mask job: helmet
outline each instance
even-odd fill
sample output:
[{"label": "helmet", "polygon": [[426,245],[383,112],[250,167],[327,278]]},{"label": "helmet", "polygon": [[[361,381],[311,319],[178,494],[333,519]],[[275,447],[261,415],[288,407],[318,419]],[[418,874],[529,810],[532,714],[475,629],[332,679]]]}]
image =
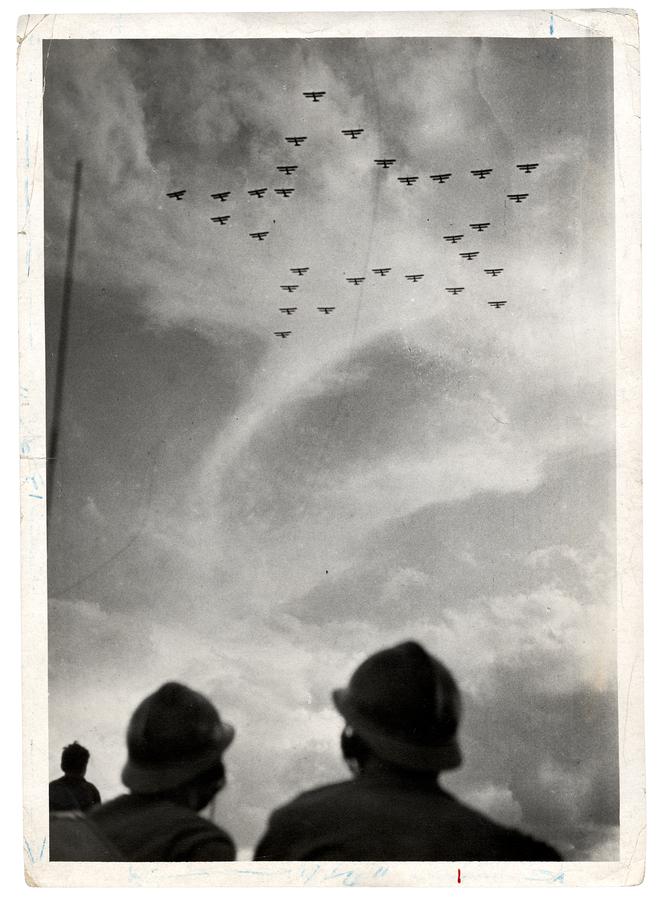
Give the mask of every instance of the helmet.
[{"label": "helmet", "polygon": [[394,764],[418,770],[436,770],[456,768],[461,764],[462,758],[456,735],[461,711],[459,689],[449,670],[418,643],[410,641],[380,651],[368,658],[356,669],[346,689],[335,690],[332,695],[335,705],[348,724],[379,757]]},{"label": "helmet", "polygon": [[140,703],[131,717],[127,734],[128,760],[122,771],[122,781],[131,790],[138,793],[155,793],[176,788],[220,762],[224,751],[234,739],[235,731],[231,725],[222,721],[214,705],[203,695],[179,683],[169,681]]}]

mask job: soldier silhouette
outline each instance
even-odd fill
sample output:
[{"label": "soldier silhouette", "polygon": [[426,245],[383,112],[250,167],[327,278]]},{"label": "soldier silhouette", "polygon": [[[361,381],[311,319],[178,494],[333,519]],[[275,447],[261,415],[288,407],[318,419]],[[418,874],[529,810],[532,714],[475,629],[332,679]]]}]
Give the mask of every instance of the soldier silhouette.
[{"label": "soldier silhouette", "polygon": [[440,786],[438,778],[441,772],[459,767],[462,759],[457,737],[461,708],[459,690],[449,670],[417,643],[410,641],[375,653],[356,669],[347,688],[333,691],[333,701],[347,723],[340,739],[343,754],[355,778],[306,792],[274,812],[255,852],[255,860],[333,860],[356,861],[398,860],[419,861],[460,860],[543,861],[561,859],[553,848],[516,830],[506,828],[460,802]]},{"label": "soldier silhouette", "polygon": [[49,783],[49,806],[51,812],[56,812],[78,810],[85,812],[95,805],[101,802],[100,795],[96,787],[85,778],[87,768],[90,757],[90,752],[76,741],[63,748],[61,759],[61,768],[65,775]]},{"label": "soldier silhouette", "polygon": [[203,695],[179,683],[168,682],[141,702],[131,717],[127,733],[128,759],[122,773],[122,780],[130,791],[93,810],[90,816],[92,822],[128,861],[200,861],[231,860],[235,859],[235,846],[229,834],[197,813],[208,805],[225,783],[224,753],[234,738],[234,728],[221,719],[214,705]]}]

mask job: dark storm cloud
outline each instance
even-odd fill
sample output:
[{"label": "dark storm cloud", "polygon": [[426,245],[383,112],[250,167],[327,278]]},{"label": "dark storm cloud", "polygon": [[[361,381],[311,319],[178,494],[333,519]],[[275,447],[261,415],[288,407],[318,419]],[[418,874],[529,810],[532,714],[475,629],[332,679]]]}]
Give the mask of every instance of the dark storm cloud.
[{"label": "dark storm cloud", "polygon": [[[600,456],[554,462],[550,476],[530,493],[480,493],[460,502],[432,504],[369,533],[351,570],[317,585],[306,596],[292,600],[287,609],[298,618],[318,623],[377,619],[392,626],[403,614],[408,621],[441,618],[446,609],[464,608],[465,601],[501,590],[502,586],[512,593],[530,593],[550,581],[554,587],[586,597],[593,604],[607,601],[594,592],[610,579],[612,560],[604,558],[599,579],[589,583],[584,576],[583,562],[588,561],[595,567],[603,554],[600,523],[609,520],[615,500],[615,482],[609,456]],[[425,579],[408,582],[409,597],[399,591],[395,599],[382,598],[382,589],[394,571],[424,572]],[[578,551],[578,559],[560,552],[562,547]],[[555,548],[542,565],[541,550]]]},{"label": "dark storm cloud", "polygon": [[[488,783],[507,787],[521,808],[525,827],[549,835],[560,835],[561,849],[568,858],[586,858],[609,828],[618,824],[618,772],[611,762],[616,756],[618,741],[614,694],[579,690],[568,693],[539,693],[529,690],[513,671],[501,671],[498,677],[498,690],[509,693],[510,699],[504,710],[495,711],[489,701],[484,703],[476,698],[465,697],[466,712],[464,728],[467,736],[463,743],[466,758],[465,769],[451,780],[451,787],[458,792],[483,789]],[[478,773],[488,773],[478,786]],[[578,730],[572,726],[575,720],[581,724]],[[552,672],[548,671],[547,678],[550,684]]]},{"label": "dark storm cloud", "polygon": [[[160,328],[145,317],[138,298],[115,284],[77,284],[73,303],[61,433],[62,453],[55,472],[56,498],[50,545],[51,592],[65,596],[67,586],[76,584],[98,568],[93,576],[106,594],[117,580],[117,565],[112,558],[122,547],[137,568],[144,546],[130,547],[127,540],[179,505],[189,489],[188,480],[198,454],[241,402],[245,367],[253,367],[262,350],[258,339],[227,327],[221,336],[208,336],[191,327]],[[60,322],[59,310],[60,284],[47,282],[47,290],[52,297],[47,316],[47,358],[54,359]],[[73,530],[59,527],[67,520]]]},{"label": "dark storm cloud", "polygon": [[179,168],[201,158],[206,165],[213,164],[226,174],[250,164],[264,147],[281,140],[275,110],[268,111],[267,102],[273,89],[288,95],[296,87],[302,58],[302,42],[296,41],[160,41],[122,41],[118,49],[121,60],[140,95],[150,156],[156,163],[172,163]]}]

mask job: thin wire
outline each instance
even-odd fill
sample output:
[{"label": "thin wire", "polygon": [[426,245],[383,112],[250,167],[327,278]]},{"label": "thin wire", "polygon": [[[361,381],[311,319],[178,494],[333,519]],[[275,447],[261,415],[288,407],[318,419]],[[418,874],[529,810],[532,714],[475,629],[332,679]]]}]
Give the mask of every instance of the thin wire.
[{"label": "thin wire", "polygon": [[61,314],[55,380],[53,406],[47,450],[47,475],[46,480],[47,502],[47,517],[49,520],[52,510],[54,480],[59,442],[60,426],[66,373],[71,305],[73,286],[73,271],[77,233],[77,226],[82,173],[82,160],[78,159],[75,165],[74,184],[70,223],[69,227]]}]

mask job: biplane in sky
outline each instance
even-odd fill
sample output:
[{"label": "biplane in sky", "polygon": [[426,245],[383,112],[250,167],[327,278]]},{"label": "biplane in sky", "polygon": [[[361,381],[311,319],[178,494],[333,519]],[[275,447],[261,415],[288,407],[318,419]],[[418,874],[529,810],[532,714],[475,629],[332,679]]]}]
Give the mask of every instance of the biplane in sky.
[{"label": "biplane in sky", "polygon": [[352,139],[357,139],[359,135],[363,133],[364,129],[360,128],[358,129],[348,129],[342,130],[342,135],[348,136]]},{"label": "biplane in sky", "polygon": [[405,278],[415,283],[421,280],[424,276],[423,274],[411,274],[409,275],[405,275]]},{"label": "biplane in sky", "polygon": [[375,268],[371,270],[375,274],[379,274],[379,275],[384,277],[385,275],[391,271],[391,267],[387,267],[389,268]]},{"label": "biplane in sky", "polygon": [[335,307],[317,307],[318,311],[322,311],[325,315],[329,315],[331,312],[335,310]]},{"label": "biplane in sky", "polygon": [[215,193],[210,195],[212,199],[218,199],[223,202],[226,201],[231,192],[229,190],[224,192]]},{"label": "biplane in sky", "polygon": [[286,307],[284,308],[279,308],[279,311],[288,315],[290,315],[296,311],[298,307]]},{"label": "biplane in sky", "polygon": [[262,242],[269,233],[269,231],[264,231],[262,232],[250,233],[250,237],[257,239]]},{"label": "biplane in sky", "polygon": [[181,190],[173,191],[166,194],[167,197],[178,201],[182,199],[183,195],[187,192],[185,188]]},{"label": "biplane in sky", "polygon": [[448,178],[450,178],[452,173],[444,173],[446,174],[429,175],[430,179],[437,182],[441,184],[445,183]]},{"label": "biplane in sky", "polygon": [[491,268],[489,269],[484,269],[484,272],[491,275],[495,277],[501,273],[502,271],[503,273],[503,268]]},{"label": "biplane in sky", "polygon": [[506,305],[507,301],[503,300],[498,300],[500,301],[488,301],[488,305],[489,305],[498,309],[499,308],[505,305]]},{"label": "biplane in sky", "polygon": [[327,93],[324,91],[306,91],[302,94],[307,98],[312,99],[312,102],[319,102],[320,98],[322,98]]},{"label": "biplane in sky", "polygon": [[490,226],[491,222],[484,222],[480,223],[473,223],[469,225],[469,227],[479,232],[483,231]]},{"label": "biplane in sky", "polygon": [[464,291],[464,287],[448,287],[444,289],[450,293],[454,295],[454,296],[463,291]]},{"label": "biplane in sky", "polygon": [[381,159],[374,159],[375,164],[380,166],[386,169],[393,165],[397,160],[393,158],[385,158]]},{"label": "biplane in sky", "polygon": [[211,217],[211,221],[217,223],[221,225],[225,225],[229,219],[231,215],[227,215],[225,216],[221,216]]},{"label": "biplane in sky", "polygon": [[528,198],[529,194],[527,193],[515,193],[513,194],[508,194],[507,197],[517,203],[521,203],[524,199]]},{"label": "biplane in sky", "polygon": [[248,195],[257,197],[257,198],[261,199],[264,195],[268,188],[261,188],[259,189],[248,190]]},{"label": "biplane in sky", "polygon": [[493,169],[489,168],[485,169],[470,170],[471,174],[481,179],[485,179],[486,176],[492,173]]},{"label": "biplane in sky", "polygon": [[299,276],[303,276],[305,274],[309,271],[309,267],[300,267],[296,268],[291,268],[289,271]]},{"label": "biplane in sky", "polygon": [[537,163],[527,163],[525,164],[519,164],[516,166],[519,170],[523,171],[528,174],[537,168],[539,164]]},{"label": "biplane in sky", "polygon": [[294,144],[294,146],[299,147],[303,142],[307,140],[307,136],[293,136],[289,137],[286,137],[285,140],[290,143]]},{"label": "biplane in sky", "polygon": [[398,181],[407,185],[410,186],[414,183],[419,180],[417,176],[406,176],[402,177],[398,177]]},{"label": "biplane in sky", "polygon": [[275,194],[283,196],[284,198],[288,198],[294,192],[294,188],[281,188],[277,189],[273,189]]},{"label": "biplane in sky", "polygon": [[346,280],[351,283],[355,285],[359,285],[365,281],[365,277],[350,277],[346,278]]},{"label": "biplane in sky", "polygon": [[299,286],[300,285],[294,284],[288,284],[284,285],[280,285],[280,288],[290,293],[294,292]]},{"label": "biplane in sky", "polygon": [[297,170],[298,166],[296,165],[285,165],[281,166],[276,167],[278,171],[282,172],[287,175],[291,175]]},{"label": "biplane in sky", "polygon": [[463,252],[459,253],[460,257],[464,258],[470,261],[476,258],[480,251],[472,251],[468,252]]},{"label": "biplane in sky", "polygon": [[455,234],[443,236],[443,239],[450,242],[454,244],[463,238],[465,236],[462,234]]},{"label": "biplane in sky", "polygon": [[284,339],[289,336],[292,332],[290,331],[276,331],[273,333],[277,336],[279,336],[283,339]]}]

